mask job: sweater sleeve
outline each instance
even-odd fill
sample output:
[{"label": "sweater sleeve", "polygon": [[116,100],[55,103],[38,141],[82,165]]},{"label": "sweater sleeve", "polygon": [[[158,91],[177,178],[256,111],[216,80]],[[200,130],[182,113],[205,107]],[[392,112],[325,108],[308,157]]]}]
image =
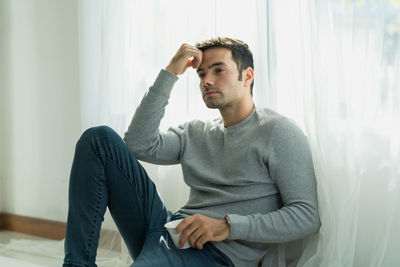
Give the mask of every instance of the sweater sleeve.
[{"label": "sweater sleeve", "polygon": [[153,85],[148,90],[137,109],[129,127],[123,139],[131,149],[137,158],[141,160],[157,164],[175,164],[179,163],[181,147],[180,137],[177,131],[180,128],[174,129],[170,129],[164,133],[159,130],[161,120],[165,113],[165,109],[168,103],[173,86],[178,79],[178,77],[164,70],[161,70]]},{"label": "sweater sleeve", "polygon": [[271,176],[275,183],[280,193],[283,204],[282,208],[266,214],[253,214],[244,216],[235,214],[227,214],[231,225],[231,231],[228,239],[233,240],[237,239],[255,242],[268,243],[277,243],[286,242],[301,238],[318,231],[320,224],[317,200],[316,181],[309,144],[307,139],[299,128],[286,119],[282,119],[272,129],[268,147],[269,152],[267,165]]}]

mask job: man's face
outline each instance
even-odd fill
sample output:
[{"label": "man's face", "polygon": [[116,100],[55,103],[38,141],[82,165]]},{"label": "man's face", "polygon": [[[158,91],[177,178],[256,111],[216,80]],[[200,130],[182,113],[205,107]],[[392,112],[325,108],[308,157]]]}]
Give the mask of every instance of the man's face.
[{"label": "man's face", "polygon": [[233,107],[244,98],[245,94],[250,93],[243,86],[243,81],[238,81],[239,74],[236,62],[232,59],[231,50],[224,48],[212,48],[204,51],[202,57],[202,62],[197,70],[200,80],[200,87],[205,104],[210,108],[214,108],[223,109],[229,107]]}]

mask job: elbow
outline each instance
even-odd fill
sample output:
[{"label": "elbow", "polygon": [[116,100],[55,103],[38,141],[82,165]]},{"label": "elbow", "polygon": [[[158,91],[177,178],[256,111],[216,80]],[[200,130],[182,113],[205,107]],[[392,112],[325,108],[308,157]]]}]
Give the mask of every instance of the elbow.
[{"label": "elbow", "polygon": [[309,220],[308,224],[307,231],[306,231],[308,235],[315,234],[319,232],[321,225],[321,223],[319,215],[318,208],[314,208],[312,212],[310,213]]},{"label": "elbow", "polygon": [[304,237],[318,233],[321,226],[320,216],[319,215],[318,207],[317,205],[309,204],[304,204],[299,207],[301,211],[300,213],[299,211],[299,216],[301,213],[301,216],[297,217],[297,223],[299,231],[299,238],[304,238]]},{"label": "elbow", "polygon": [[317,218],[311,223],[310,228],[310,234],[315,234],[319,232],[321,225],[321,223],[319,217]]},{"label": "elbow", "polygon": [[136,150],[137,144],[134,142],[135,138],[132,138],[125,133],[125,135],[123,139],[123,140],[125,143],[130,149],[130,150],[135,153],[133,154],[137,154],[135,152],[137,152]]},{"label": "elbow", "polygon": [[139,159],[143,153],[145,149],[143,147],[142,142],[138,142],[138,138],[136,138],[126,133],[123,139],[125,143],[129,148],[132,152],[135,157]]},{"label": "elbow", "polygon": [[149,161],[152,158],[157,157],[157,152],[159,148],[159,140],[150,140],[134,135],[128,135],[126,133],[123,139],[126,144],[132,152],[135,158],[139,160]]}]

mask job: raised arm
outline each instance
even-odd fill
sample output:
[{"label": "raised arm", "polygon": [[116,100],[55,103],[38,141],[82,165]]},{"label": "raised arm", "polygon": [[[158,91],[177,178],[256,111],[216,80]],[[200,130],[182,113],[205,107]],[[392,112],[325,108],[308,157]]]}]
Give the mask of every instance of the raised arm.
[{"label": "raised arm", "polygon": [[202,52],[196,48],[187,44],[183,44],[179,49],[168,65],[165,70],[161,70],[156,80],[145,95],[137,109],[130,125],[125,135],[124,139],[138,159],[159,164],[175,164],[179,162],[181,147],[179,133],[179,129],[170,129],[164,133],[159,130],[160,123],[165,113],[165,107],[167,106],[173,86],[178,79],[177,75],[184,73],[188,67],[196,68],[201,64]]}]

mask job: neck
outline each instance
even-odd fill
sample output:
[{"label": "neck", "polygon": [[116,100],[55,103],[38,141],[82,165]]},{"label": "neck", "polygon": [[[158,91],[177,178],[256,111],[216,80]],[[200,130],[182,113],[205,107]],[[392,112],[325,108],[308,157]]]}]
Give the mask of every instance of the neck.
[{"label": "neck", "polygon": [[219,109],[221,115],[223,119],[224,125],[225,127],[229,127],[239,123],[245,119],[250,115],[253,110],[255,105],[254,104],[252,97],[249,97],[240,102],[235,105],[230,106],[222,108]]}]

